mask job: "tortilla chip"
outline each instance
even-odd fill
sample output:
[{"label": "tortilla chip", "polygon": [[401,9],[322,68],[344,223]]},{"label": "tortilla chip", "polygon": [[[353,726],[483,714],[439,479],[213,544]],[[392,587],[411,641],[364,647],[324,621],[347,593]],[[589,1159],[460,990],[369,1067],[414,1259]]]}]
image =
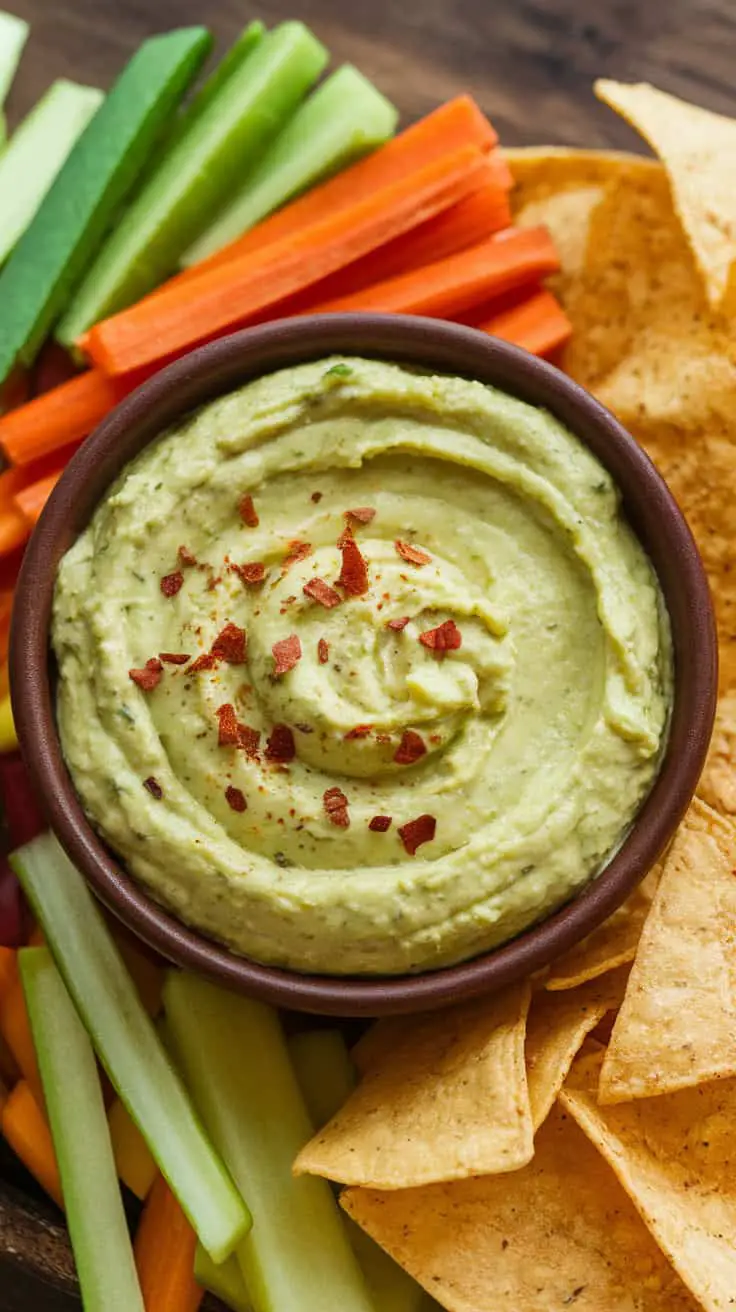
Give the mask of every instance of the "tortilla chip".
[{"label": "tortilla chip", "polygon": [[736,817],[736,694],[728,694],[719,699],[715,724],[708,757],[698,788],[699,795],[720,814]]},{"label": "tortilla chip", "polygon": [[573,1061],[585,1039],[607,1012],[619,1006],[625,992],[628,969],[624,966],[576,989],[557,992],[541,992],[533,997],[527,1024],[525,1052],[529,1093],[533,1124],[535,1132],[548,1116]]},{"label": "tortilla chip", "polygon": [[736,827],[697,799],[692,805],[665,861],[662,877],[645,924],[623,1002],[612,1033],[601,1076],[600,1102],[612,1103],[664,1094],[709,1080],[736,1076]]},{"label": "tortilla chip", "polygon": [[653,1099],[644,1099],[614,1107],[598,1106],[596,1092],[602,1057],[597,1051],[577,1059],[560,1099],[613,1169],[660,1246],[706,1312],[722,1312],[733,1307],[736,1296],[736,1147],[733,1130],[736,1119],[736,1080],[718,1081]]},{"label": "tortilla chip", "polygon": [[690,241],[705,282],[709,301],[714,306],[721,302],[727,290],[736,253],[736,190],[733,179],[736,174],[736,121],[688,103],[644,83],[627,85],[603,79],[595,83],[595,93],[641,134],[661,159],[669,175],[677,211]]},{"label": "tortilla chip", "polygon": [[379,1064],[370,1065],[360,1085],[330,1122],[303,1149],[295,1162],[295,1172],[323,1175],[333,1180],[391,1190],[478,1174],[512,1171],[528,1162],[533,1153],[533,1133],[524,1059],[524,1043],[531,988],[527,982],[492,996],[445,1011],[407,1018],[399,1039]]},{"label": "tortilla chip", "polygon": [[657,1247],[613,1173],[571,1120],[556,1106],[537,1136],[534,1161],[517,1172],[389,1193],[360,1189],[345,1190],[341,1199],[344,1210],[451,1312],[562,1312],[569,1307],[584,1312],[695,1312],[695,1305]]},{"label": "tortilla chip", "polygon": [[650,907],[653,888],[652,878],[648,876],[646,881],[634,890],[625,902],[598,928],[552,963],[545,987],[551,991],[572,989],[634,960],[642,928]]}]

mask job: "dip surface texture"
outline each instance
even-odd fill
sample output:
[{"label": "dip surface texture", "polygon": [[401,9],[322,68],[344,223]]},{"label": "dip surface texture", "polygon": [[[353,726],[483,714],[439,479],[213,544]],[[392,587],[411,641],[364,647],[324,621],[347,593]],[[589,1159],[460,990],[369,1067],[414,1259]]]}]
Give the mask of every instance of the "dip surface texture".
[{"label": "dip surface texture", "polygon": [[571,897],[598,871],[624,835],[656,774],[667,724],[671,679],[668,626],[652,567],[622,517],[613,480],[586,448],[549,414],[482,384],[363,359],[321,360],[264,377],[204,408],[161,437],[127,467],[59,568],[52,635],[59,665],[58,720],[65,757],[85,809],[95,826],[155,897],[186,921],[255,959],[304,971],[377,974],[427,970],[465,959],[508,939]]}]

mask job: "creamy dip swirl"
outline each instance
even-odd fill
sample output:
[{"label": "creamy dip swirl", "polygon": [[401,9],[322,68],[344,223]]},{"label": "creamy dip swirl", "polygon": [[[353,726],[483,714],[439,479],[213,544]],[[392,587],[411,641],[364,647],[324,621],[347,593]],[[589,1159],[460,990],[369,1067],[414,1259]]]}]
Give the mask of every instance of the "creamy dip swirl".
[{"label": "creamy dip swirl", "polygon": [[[209,405],[158,439],[125,469],[59,567],[52,636],[59,664],[58,718],[64,754],[87,815],[137,878],[183,920],[263,962],[332,974],[420,971],[456,962],[507,940],[581,889],[619,844],[656,774],[668,716],[671,660],[667,624],[652,567],[620,513],[617,489],[592,454],[552,416],[486,385],[348,357],[272,373]],[[357,596],[339,583],[351,534],[367,573],[366,591]],[[443,625],[448,651],[424,636]]]}]

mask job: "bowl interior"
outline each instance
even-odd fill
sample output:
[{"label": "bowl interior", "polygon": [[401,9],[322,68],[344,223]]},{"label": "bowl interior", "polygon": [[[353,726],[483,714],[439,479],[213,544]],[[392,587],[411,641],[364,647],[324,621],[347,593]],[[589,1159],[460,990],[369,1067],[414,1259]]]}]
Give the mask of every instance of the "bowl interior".
[{"label": "bowl interior", "polygon": [[[661,853],[688,806],[704,763],[713,723],[717,678],[717,646],[708,586],[692,536],[668,490],[648,458],[607,411],[557,369],[476,330],[436,321],[399,316],[339,315],[284,321],[244,331],[205,347],[163,370],[119,405],[77,453],[54,490],[27,549],[18,585],[11,640],[12,703],[24,758],[56,834],[101,899],[131,929],[170,960],[277,1005],[305,1011],[349,1016],[374,1015],[440,1006],[502,986],[540,968],[596,927],[620,904]],[[242,959],[171,917],[133,881],[87,823],[64,765],[55,725],[49,627],[56,569],[61,557],[85,527],[96,504],[116,475],[148,442],[187,411],[264,373],[334,353],[372,356],[492,383],[529,403],[547,408],[591,449],[619,485],[625,514],[654,565],[670,616],[673,638],[675,681],[670,734],[660,772],[627,838],[603,872],[568,905],[499,949],[460,965],[412,977],[362,978],[300,975]]]}]

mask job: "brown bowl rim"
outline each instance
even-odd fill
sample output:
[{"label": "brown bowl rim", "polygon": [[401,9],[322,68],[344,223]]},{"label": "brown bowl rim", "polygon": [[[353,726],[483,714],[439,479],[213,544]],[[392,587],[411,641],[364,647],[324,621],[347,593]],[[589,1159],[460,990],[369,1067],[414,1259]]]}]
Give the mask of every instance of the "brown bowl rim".
[{"label": "brown bowl rim", "polygon": [[[604,406],[554,366],[477,330],[441,321],[404,316],[347,314],[304,317],[246,329],[198,349],[160,371],[119,404],[75,454],[50,497],[27,548],[18,580],[12,627],[10,660],[12,704],[22,753],[53,830],[102,902],[130,929],[169,960],[237,990],[284,1008],[331,1015],[366,1016],[430,1009],[480,995],[536,972],[593,930],[619,906],[665,849],[694,794],[710,742],[717,694],[717,639],[708,583],[693,537],[672,495],[645,453]],[[84,816],[65,766],[56,729],[51,688],[48,631],[57,562],[87,522],[97,500],[118,472],[150,439],[191,409],[262,373],[337,353],[369,356],[478,379],[551,411],[594,451],[620,488],[627,517],[649,554],[660,581],[672,627],[675,663],[675,685],[669,740],[660,772],[626,839],[605,869],[572,901],[504,946],[455,966],[421,974],[363,978],[302,974],[242,958],[177,920],[136,884],[102,843]]]}]

